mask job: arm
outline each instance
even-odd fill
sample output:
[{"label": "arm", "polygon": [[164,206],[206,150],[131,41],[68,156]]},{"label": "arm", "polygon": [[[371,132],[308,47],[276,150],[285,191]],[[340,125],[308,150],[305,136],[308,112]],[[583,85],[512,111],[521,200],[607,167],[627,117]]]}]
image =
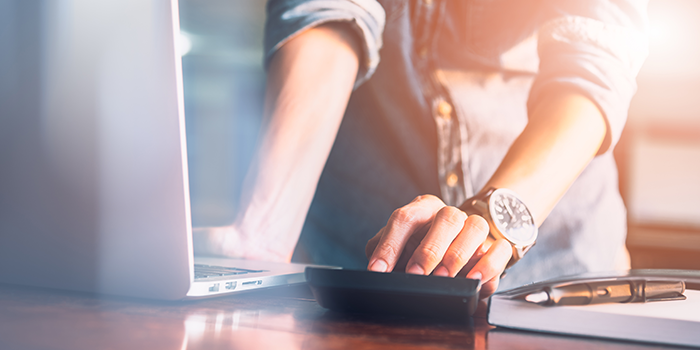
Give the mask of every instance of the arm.
[{"label": "arm", "polygon": [[531,210],[538,227],[546,217],[573,182],[599,151],[607,131],[605,119],[595,104],[587,98],[575,92],[563,91],[552,95],[535,107],[531,115],[528,125],[512,145],[498,169],[484,187],[507,188],[512,189],[519,194]]},{"label": "arm", "polygon": [[[553,2],[545,9],[555,16],[541,25],[538,34],[538,51],[540,58],[540,69],[530,92],[528,106],[530,122],[511,147],[486,187],[504,187],[514,189],[528,205],[539,226],[568,188],[594,156],[610,149],[618,138],[625,121],[628,107],[635,90],[635,77],[646,55],[646,41],[643,34],[646,24],[645,0],[632,0],[623,2],[594,1],[582,8],[579,3]],[[482,296],[495,291],[501,273],[512,255],[512,249],[505,240],[493,241],[487,238],[488,227],[483,219],[476,215],[469,216],[431,196],[423,196],[396,211],[387,224],[368,244],[369,268],[376,271],[387,271],[406,264],[407,272],[453,276],[460,272],[483,280]]]},{"label": "arm", "polygon": [[299,236],[318,181],[334,141],[358,72],[358,54],[361,50],[348,24],[336,23],[320,26],[303,32],[289,41],[279,49],[270,62],[265,99],[265,114],[264,133],[254,161],[246,177],[239,213],[233,225],[195,231],[195,249],[198,253],[281,261],[289,261]]}]

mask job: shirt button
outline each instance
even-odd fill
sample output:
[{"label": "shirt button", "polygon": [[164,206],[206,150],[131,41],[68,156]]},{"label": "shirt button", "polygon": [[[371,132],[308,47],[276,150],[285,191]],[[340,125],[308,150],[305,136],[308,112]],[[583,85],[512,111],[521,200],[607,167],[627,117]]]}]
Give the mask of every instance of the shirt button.
[{"label": "shirt button", "polygon": [[452,110],[452,106],[447,102],[443,100],[438,103],[437,108],[437,112],[439,116],[445,119],[450,119],[451,117]]},{"label": "shirt button", "polygon": [[453,187],[456,186],[459,179],[458,175],[454,173],[451,173],[447,176],[446,181],[446,182],[449,187]]}]

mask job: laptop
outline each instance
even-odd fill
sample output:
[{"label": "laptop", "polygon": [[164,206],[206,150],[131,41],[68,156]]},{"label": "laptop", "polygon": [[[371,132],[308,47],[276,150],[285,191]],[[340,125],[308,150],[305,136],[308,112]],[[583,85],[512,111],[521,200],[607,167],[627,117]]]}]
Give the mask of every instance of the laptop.
[{"label": "laptop", "polygon": [[153,299],[176,300],[214,296],[260,288],[304,282],[304,265],[193,256],[181,64],[178,48],[179,28],[177,0],[35,1],[0,1],[0,283],[56,288]]}]

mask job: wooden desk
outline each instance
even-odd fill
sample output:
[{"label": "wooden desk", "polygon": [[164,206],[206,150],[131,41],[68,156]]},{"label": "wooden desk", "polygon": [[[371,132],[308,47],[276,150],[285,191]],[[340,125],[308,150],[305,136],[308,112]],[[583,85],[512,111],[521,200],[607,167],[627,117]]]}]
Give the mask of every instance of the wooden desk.
[{"label": "wooden desk", "polygon": [[489,326],[483,318],[474,318],[472,324],[464,324],[397,318],[365,317],[356,315],[341,315],[329,312],[318,306],[305,286],[263,291],[241,295],[206,300],[172,303],[89,295],[81,293],[5,285],[0,284],[0,349],[208,349],[436,349],[457,348],[480,349],[616,349],[661,348],[655,346],[504,330]]}]

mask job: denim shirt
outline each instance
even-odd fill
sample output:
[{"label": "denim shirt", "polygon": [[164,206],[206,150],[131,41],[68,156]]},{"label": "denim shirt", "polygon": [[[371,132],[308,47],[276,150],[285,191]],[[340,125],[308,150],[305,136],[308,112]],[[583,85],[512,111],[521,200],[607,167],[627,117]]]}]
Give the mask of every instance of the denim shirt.
[{"label": "denim shirt", "polygon": [[435,194],[447,204],[457,206],[483,188],[529,120],[528,114],[550,91],[568,89],[581,93],[596,103],[606,119],[609,130],[601,152],[581,174],[541,226],[537,243],[501,282],[501,289],[562,275],[612,269],[626,239],[626,214],[618,189],[617,170],[611,152],[623,128],[631,99],[636,89],[635,77],[646,55],[646,2],[633,0],[536,0],[421,0],[269,0],[265,36],[265,64],[284,43],[310,27],[329,22],[348,22],[363,43],[360,72],[334,145],[323,172],[295,253],[295,260],[360,269],[366,268],[365,243],[383,227],[393,210],[408,203],[419,194]]}]

